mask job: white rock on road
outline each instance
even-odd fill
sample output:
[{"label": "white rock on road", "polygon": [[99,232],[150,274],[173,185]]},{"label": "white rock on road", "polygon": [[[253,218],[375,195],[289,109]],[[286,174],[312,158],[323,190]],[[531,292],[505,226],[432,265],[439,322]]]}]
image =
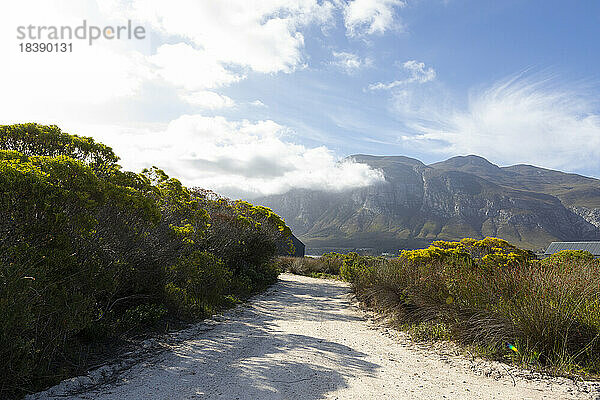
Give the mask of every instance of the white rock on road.
[{"label": "white rock on road", "polygon": [[403,334],[379,326],[367,320],[366,315],[351,303],[348,284],[340,282],[283,274],[278,283],[250,303],[224,313],[216,322],[200,324],[186,332],[190,337],[179,340],[169,348],[130,365],[109,383],[89,386],[110,367],[95,372],[96,376],[75,378],[51,389],[28,397],[34,399],[291,399],[576,399],[600,399],[600,388],[592,383],[576,383],[564,378],[549,378],[520,371],[509,372],[509,368],[496,363],[477,361],[412,344]]}]

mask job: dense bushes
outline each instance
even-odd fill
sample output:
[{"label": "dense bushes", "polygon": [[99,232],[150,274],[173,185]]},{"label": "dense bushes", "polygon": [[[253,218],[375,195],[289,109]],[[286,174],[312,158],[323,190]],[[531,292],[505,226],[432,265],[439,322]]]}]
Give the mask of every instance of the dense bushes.
[{"label": "dense bushes", "polygon": [[273,261],[277,242],[289,236],[289,229],[279,217],[266,208],[229,200],[199,189],[188,189],[156,167],[139,174],[122,171],[111,149],[90,139],[69,135],[54,126],[24,124],[0,127],[0,361],[0,398],[43,388],[85,367],[87,350],[100,342],[143,329],[174,317],[188,321],[206,316],[222,306],[248,296],[274,281],[277,274]]},{"label": "dense bushes", "polygon": [[460,242],[436,242],[428,249],[405,251],[398,258],[385,260],[355,256],[344,258],[349,265],[342,268],[359,299],[372,308],[388,314],[398,324],[425,338],[452,338],[472,346],[489,355],[529,365],[540,366],[564,372],[584,372],[598,374],[600,370],[600,262],[584,252],[562,252],[540,261],[534,260],[529,252],[520,250],[499,239],[487,238],[480,241],[466,239]]},{"label": "dense bushes", "polygon": [[359,280],[363,276],[371,272],[375,268],[379,266],[385,259],[358,255],[357,253],[351,252],[344,256],[343,260],[343,264],[340,270],[340,275],[342,279],[351,282]]}]

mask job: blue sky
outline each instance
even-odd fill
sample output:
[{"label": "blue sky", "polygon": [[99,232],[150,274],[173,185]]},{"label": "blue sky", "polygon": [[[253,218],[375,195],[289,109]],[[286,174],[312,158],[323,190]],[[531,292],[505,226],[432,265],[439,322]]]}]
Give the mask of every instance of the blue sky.
[{"label": "blue sky", "polygon": [[[0,111],[0,123],[31,121],[58,124],[67,131],[96,137],[114,147],[125,166],[134,170],[156,163],[188,184],[208,187],[239,198],[281,192],[297,187],[340,189],[369,184],[383,178],[365,166],[337,162],[350,154],[406,155],[430,163],[456,155],[479,154],[500,165],[525,163],[600,177],[600,117],[598,75],[600,12],[599,2],[435,0],[179,0],[170,2],[129,0],[25,1],[7,6],[0,45],[8,57],[0,81],[6,95]],[[142,42],[100,40],[92,46],[80,43],[72,54],[23,54],[16,51],[15,26],[31,24],[77,25],[83,19],[98,25],[116,25],[130,19],[144,26],[149,36]]]},{"label": "blue sky", "polygon": [[[277,113],[281,121],[303,132],[303,125],[323,135],[313,137],[311,131],[305,135],[306,143],[313,145],[323,141],[338,153],[406,154],[428,162],[438,161],[446,155],[414,149],[395,139],[396,135],[412,133],[403,124],[404,118],[390,107],[390,92],[372,92],[364,90],[373,82],[390,82],[403,77],[403,72],[397,63],[416,59],[435,69],[437,77],[429,95],[434,98],[437,92],[459,107],[464,107],[470,92],[517,74],[531,75],[550,72],[560,84],[586,84],[597,91],[600,51],[596,38],[600,38],[600,3],[589,1],[575,2],[567,6],[559,1],[456,1],[418,1],[398,10],[405,31],[365,38],[347,38],[342,25],[325,38],[318,31],[307,37],[306,49],[309,56],[309,68],[295,73],[249,79],[226,91],[233,96],[251,96],[257,94],[271,108],[260,113],[262,117],[270,117],[270,111]],[[331,61],[329,46],[373,59],[373,65],[349,75],[327,64]],[[589,167],[588,172],[598,175],[597,165]],[[383,140],[385,144],[376,143],[377,138]],[[504,163],[512,160],[497,160]]]}]

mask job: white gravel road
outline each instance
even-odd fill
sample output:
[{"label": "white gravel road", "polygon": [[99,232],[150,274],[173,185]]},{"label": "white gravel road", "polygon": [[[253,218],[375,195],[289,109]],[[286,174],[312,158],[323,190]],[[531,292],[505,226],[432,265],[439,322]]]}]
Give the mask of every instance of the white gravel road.
[{"label": "white gravel road", "polygon": [[[404,334],[385,328],[371,320],[352,303],[347,283],[283,274],[276,285],[249,303],[227,312],[215,320],[197,325],[181,333],[160,351],[151,352],[135,362],[121,363],[119,372],[107,383],[91,386],[111,374],[117,367],[105,367],[86,377],[75,378],[49,390],[29,397],[33,399],[234,399],[539,399],[600,399],[600,387],[592,383],[576,383],[563,378],[545,378],[535,374],[515,370],[499,364],[469,359],[459,355],[448,345],[434,349],[412,343]],[[79,389],[79,394],[73,394],[72,389]]]}]

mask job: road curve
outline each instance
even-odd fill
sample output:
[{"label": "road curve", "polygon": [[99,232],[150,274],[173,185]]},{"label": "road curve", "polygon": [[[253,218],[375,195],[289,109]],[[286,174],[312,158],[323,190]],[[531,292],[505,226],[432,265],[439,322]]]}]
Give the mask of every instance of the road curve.
[{"label": "road curve", "polygon": [[403,335],[369,321],[361,311],[351,303],[348,285],[342,282],[282,274],[278,283],[249,303],[227,312],[211,324],[199,324],[195,334],[129,367],[110,383],[88,388],[78,394],[64,395],[82,382],[80,378],[62,384],[45,392],[28,397],[32,399],[243,399],[460,399],[600,399],[598,387],[574,383],[566,379],[533,377],[521,372],[511,372],[500,364],[478,361],[413,344]]}]

